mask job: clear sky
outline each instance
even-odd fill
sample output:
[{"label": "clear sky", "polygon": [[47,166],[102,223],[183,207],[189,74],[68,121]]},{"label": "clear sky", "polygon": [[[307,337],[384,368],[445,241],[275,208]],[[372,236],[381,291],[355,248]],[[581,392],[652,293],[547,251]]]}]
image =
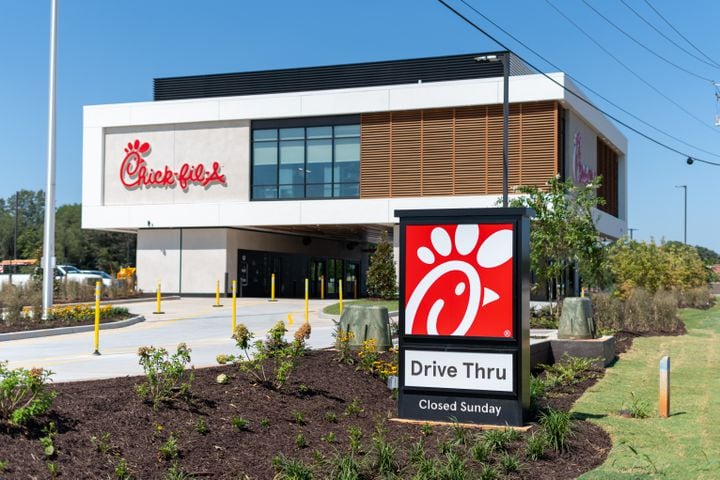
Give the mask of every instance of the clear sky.
[{"label": "clear sky", "polygon": [[[81,201],[82,105],[152,100],[152,79],[158,77],[322,65],[498,50],[498,46],[456,17],[435,0],[266,0],[260,1],[200,0],[59,0],[59,25],[57,101],[57,205]],[[716,101],[711,79],[720,81],[719,2],[711,0],[680,2],[666,0],[652,1],[652,6],[709,58],[711,62],[682,40],[643,0],[587,0],[590,5],[658,56],[633,42],[579,0],[467,1],[482,13],[562,69],[638,117],[697,149],[662,135],[586,92],[598,105],[659,140],[694,156],[720,163],[720,135],[720,127],[715,127]],[[44,189],[46,166],[49,33],[50,0],[0,0],[0,192],[6,198],[19,189]],[[720,252],[720,167],[696,163],[688,167],[683,156],[660,147],[621,127],[629,140],[629,226],[636,229],[635,238],[683,240],[683,191],[674,185],[688,185],[688,243],[702,245]],[[527,60],[548,72],[554,69],[456,0],[446,0]],[[669,101],[616,62],[558,13],[548,2],[553,4]],[[708,63],[702,63],[663,38],[628,8],[626,4],[691,53]],[[668,64],[667,60],[705,79],[701,80]]]}]

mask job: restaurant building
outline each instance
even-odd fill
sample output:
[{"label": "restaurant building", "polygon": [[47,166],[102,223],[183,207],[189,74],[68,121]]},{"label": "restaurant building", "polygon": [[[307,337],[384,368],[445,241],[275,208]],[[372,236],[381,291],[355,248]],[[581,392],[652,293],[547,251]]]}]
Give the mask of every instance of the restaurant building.
[{"label": "restaurant building", "polygon": [[[384,231],[397,243],[395,209],[493,207],[502,191],[503,62],[479,61],[506,53],[496,52],[394,61],[155,79],[154,101],[84,107],[82,228],[137,233],[137,286],[151,292],[159,281],[166,293],[203,294],[214,293],[217,280],[226,292],[232,280],[238,280],[240,296],[268,296],[272,272],[276,275],[278,297],[302,297],[305,277],[310,279],[310,296],[319,297],[321,280],[327,297],[337,296],[341,278],[345,297],[362,296],[370,252]],[[548,74],[555,82],[532,72],[511,53],[509,57],[509,185],[544,185],[553,175],[585,182],[601,174],[604,180],[599,194],[607,201],[597,212],[597,228],[610,239],[627,233],[627,140],[609,120],[571,92],[583,95],[564,73]]]}]

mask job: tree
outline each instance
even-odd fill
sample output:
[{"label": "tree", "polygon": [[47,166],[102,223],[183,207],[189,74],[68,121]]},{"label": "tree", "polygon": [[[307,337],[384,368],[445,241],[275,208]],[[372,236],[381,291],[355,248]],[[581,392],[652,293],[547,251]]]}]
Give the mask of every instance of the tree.
[{"label": "tree", "polygon": [[397,298],[397,286],[396,273],[392,246],[387,238],[387,234],[383,232],[379,243],[377,244],[376,249],[370,260],[370,265],[367,274],[366,285],[369,296],[384,299],[392,299]]},{"label": "tree", "polygon": [[720,254],[711,249],[697,245],[696,244],[695,248],[702,261],[707,265],[713,265],[720,264]]},{"label": "tree", "polygon": [[546,189],[541,189],[536,186],[519,186],[516,191],[524,196],[512,200],[510,205],[514,207],[528,207],[534,209],[535,215],[531,222],[530,243],[530,254],[533,271],[554,290],[554,298],[560,300],[563,295],[561,286],[564,273],[572,266],[578,269],[584,281],[590,285],[599,285],[605,281],[602,267],[604,258],[604,244],[595,226],[592,209],[604,201],[596,193],[601,181],[600,176],[586,185],[580,186],[575,185],[572,180],[562,181],[556,177],[549,180]]}]

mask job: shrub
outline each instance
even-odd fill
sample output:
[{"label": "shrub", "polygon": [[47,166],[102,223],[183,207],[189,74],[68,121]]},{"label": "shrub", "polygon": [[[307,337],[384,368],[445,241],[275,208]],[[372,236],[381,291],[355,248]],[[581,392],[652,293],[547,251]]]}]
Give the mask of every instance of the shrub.
[{"label": "shrub", "polygon": [[677,310],[679,303],[684,294],[669,290],[659,289],[655,293],[651,293],[643,288],[636,287],[626,291],[624,299],[601,293],[592,295],[594,316],[597,328],[601,331],[617,331],[646,332],[652,331],[667,332],[676,331],[679,325]]},{"label": "shrub", "polygon": [[53,372],[40,368],[35,368],[28,370],[23,368],[13,369],[7,369],[7,362],[0,362],[0,422],[6,423],[17,426],[25,425],[32,419],[48,411],[57,393],[47,389],[47,383]]},{"label": "shrub", "polygon": [[680,292],[679,299],[679,306],[685,308],[705,309],[713,305],[715,301],[715,297],[707,286],[700,286]]},{"label": "shrub", "polygon": [[521,466],[519,459],[515,456],[508,453],[502,455],[500,461],[500,465],[503,471],[507,474],[515,473],[519,471]]},{"label": "shrub", "polygon": [[591,369],[594,362],[600,360],[596,358],[577,357],[564,353],[560,361],[551,365],[539,364],[545,370],[546,374],[544,381],[544,389],[550,389],[559,386],[565,386],[572,385],[581,381],[588,377],[587,372]]},{"label": "shrub", "polygon": [[378,353],[376,347],[376,343],[373,337],[362,342],[361,348],[358,353],[358,363],[356,370],[369,374],[373,373],[375,364],[378,358]]},{"label": "shrub", "polygon": [[549,445],[558,451],[563,451],[568,449],[567,441],[572,434],[572,418],[570,413],[557,410],[551,408],[546,412],[541,413],[539,421]]},{"label": "shrub", "polygon": [[370,259],[370,264],[367,272],[366,281],[367,292],[370,297],[386,299],[392,299],[397,298],[397,281],[393,250],[392,246],[387,238],[387,234],[383,232],[374,252]]},{"label": "shrub", "polygon": [[361,478],[360,473],[361,466],[352,454],[346,454],[336,453],[331,462],[331,478],[338,480],[358,480]]},{"label": "shrub", "polygon": [[548,445],[547,435],[541,434],[537,435],[534,431],[527,439],[525,453],[528,458],[533,461],[536,461],[540,459],[545,455],[545,451]]},{"label": "shrub", "polygon": [[622,300],[617,297],[604,292],[598,292],[591,295],[591,301],[593,312],[593,316],[596,328],[598,332],[615,332],[624,330],[624,319],[623,310],[624,306]]},{"label": "shrub", "polygon": [[272,464],[277,474],[274,478],[278,480],[311,480],[313,477],[312,469],[300,460],[296,460],[289,458],[282,454],[281,454],[272,458]]},{"label": "shrub", "polygon": [[141,398],[150,400],[155,409],[164,401],[172,400],[174,398],[188,398],[194,376],[192,372],[188,372],[186,368],[190,361],[190,355],[191,351],[184,342],[177,346],[175,354],[170,355],[167,350],[161,347],[140,347],[138,351],[139,363],[143,368],[146,382],[136,386],[135,390]]},{"label": "shrub", "polygon": [[[279,321],[269,331],[265,341],[259,340],[253,342],[254,334],[243,324],[238,325],[233,336],[236,342],[236,346],[242,351],[242,355],[218,355],[217,360],[219,364],[232,363],[236,364],[241,371],[260,384],[267,385],[279,390],[286,384],[295,366],[297,358],[304,354],[305,350],[304,339],[309,338],[310,332],[309,326],[290,343],[285,341],[284,336],[287,331],[283,322]],[[254,356],[249,352],[254,349]]]},{"label": "shrub", "polygon": [[[50,308],[48,312],[48,320],[57,321],[70,324],[74,323],[92,321],[95,317],[95,306],[87,303],[82,305],[74,305],[58,306]],[[100,318],[103,319],[115,317],[125,317],[129,316],[129,312],[127,308],[121,307],[117,307],[110,305],[105,305],[100,307]]]}]

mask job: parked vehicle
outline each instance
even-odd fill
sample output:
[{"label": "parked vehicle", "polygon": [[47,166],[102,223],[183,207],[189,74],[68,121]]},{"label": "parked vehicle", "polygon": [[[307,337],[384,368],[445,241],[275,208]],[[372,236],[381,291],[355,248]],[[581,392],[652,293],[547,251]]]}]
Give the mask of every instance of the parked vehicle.
[{"label": "parked vehicle", "polygon": [[[94,285],[96,281],[101,281],[105,284],[103,276],[96,273],[86,273],[74,266],[70,265],[56,265],[55,270],[55,278],[58,280],[64,280],[90,284]],[[112,278],[106,286],[111,286]]]},{"label": "parked vehicle", "polygon": [[119,282],[106,272],[97,270],[80,270],[82,273],[87,274],[98,275],[102,278],[102,282],[104,287],[109,288],[113,285]]}]

